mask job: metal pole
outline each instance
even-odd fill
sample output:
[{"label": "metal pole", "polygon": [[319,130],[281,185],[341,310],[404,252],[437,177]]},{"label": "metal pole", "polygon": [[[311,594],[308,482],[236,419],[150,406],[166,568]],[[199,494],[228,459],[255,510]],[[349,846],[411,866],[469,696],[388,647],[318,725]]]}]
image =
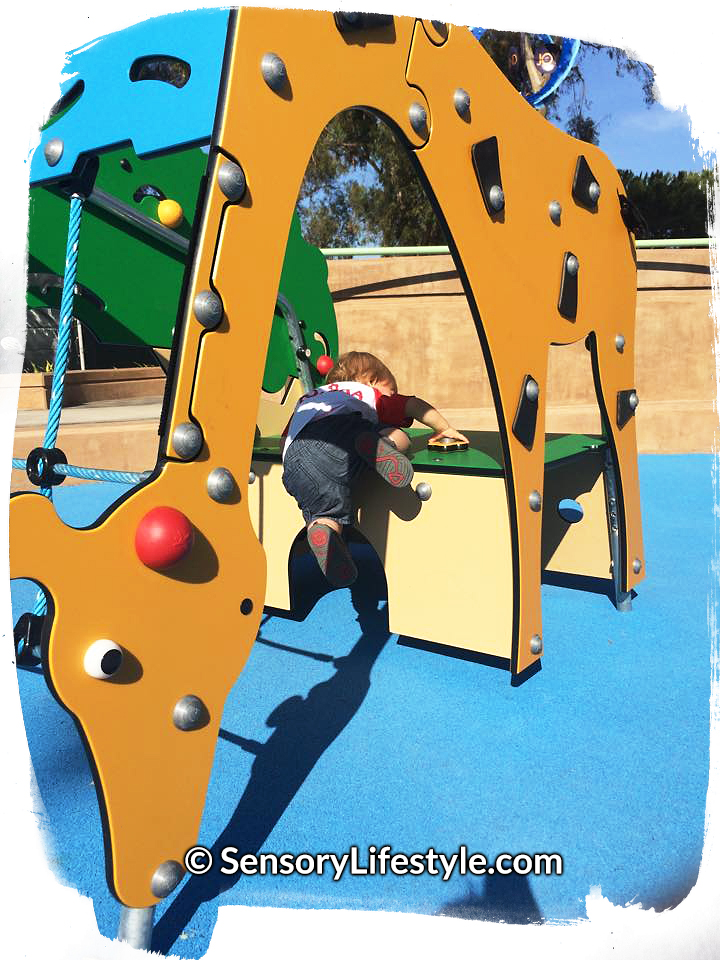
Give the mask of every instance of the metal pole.
[{"label": "metal pole", "polygon": [[139,908],[121,907],[117,939],[126,943],[135,948],[150,951],[152,936],[155,907]]},{"label": "metal pole", "polygon": [[610,450],[606,449],[604,473],[608,520],[608,529],[610,541],[612,570],[615,597],[614,601],[617,609],[622,612],[628,612],[632,610],[632,602],[631,593],[625,592],[621,588],[620,552],[618,519],[617,512],[617,498],[615,474]]},{"label": "metal pole", "polygon": [[[436,255],[449,253],[449,246],[402,246],[397,247],[373,247],[321,248],[320,252],[327,258],[340,256],[347,257],[411,256],[418,255]],[[690,248],[709,248],[709,238],[695,238],[693,239],[674,239],[636,240],[635,244],[638,249]]]}]

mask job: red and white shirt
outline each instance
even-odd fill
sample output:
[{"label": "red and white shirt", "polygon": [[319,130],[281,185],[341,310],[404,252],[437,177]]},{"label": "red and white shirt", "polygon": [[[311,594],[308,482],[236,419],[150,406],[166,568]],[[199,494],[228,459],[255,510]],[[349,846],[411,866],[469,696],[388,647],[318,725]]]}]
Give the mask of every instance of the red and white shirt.
[{"label": "red and white shirt", "polygon": [[374,387],[358,382],[339,382],[320,386],[311,392],[300,398],[290,421],[284,432],[286,438],[283,451],[283,456],[292,441],[306,425],[317,419],[337,414],[360,413],[363,418],[375,424],[403,427],[409,427],[414,421],[404,413],[409,396],[398,394],[386,396]]}]

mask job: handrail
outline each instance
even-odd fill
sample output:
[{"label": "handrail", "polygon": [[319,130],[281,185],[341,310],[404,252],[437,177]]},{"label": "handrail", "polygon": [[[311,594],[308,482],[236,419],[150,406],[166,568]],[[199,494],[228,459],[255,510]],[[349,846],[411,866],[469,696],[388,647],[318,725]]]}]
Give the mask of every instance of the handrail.
[{"label": "handrail", "polygon": [[[327,258],[336,257],[372,257],[395,256],[434,255],[449,253],[449,246],[415,246],[381,247],[321,248],[320,252]],[[709,238],[675,239],[635,240],[637,249],[689,248],[709,248]]]}]

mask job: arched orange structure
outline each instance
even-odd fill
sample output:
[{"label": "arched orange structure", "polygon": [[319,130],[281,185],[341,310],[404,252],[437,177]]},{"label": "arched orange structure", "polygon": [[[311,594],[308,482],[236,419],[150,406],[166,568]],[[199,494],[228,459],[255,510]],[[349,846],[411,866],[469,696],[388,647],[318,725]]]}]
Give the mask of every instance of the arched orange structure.
[{"label": "arched orange structure", "polygon": [[[154,473],[85,530],[65,527],[44,497],[26,493],[13,497],[10,511],[12,576],[33,578],[47,587],[55,612],[44,649],[47,675],[57,697],[78,720],[95,765],[106,832],[109,880],[118,900],[131,907],[150,907],[180,882],[184,854],[197,838],[224,700],[253,646],[265,598],[266,559],[251,522],[247,485],[267,344],[291,218],[310,153],[327,122],[343,109],[359,106],[381,113],[414,156],[450,236],[480,338],[496,402],[504,473],[498,505],[507,534],[510,583],[507,648],[513,674],[529,669],[541,654],[541,511],[532,508],[544,491],[544,403],[548,347],[588,338],[615,481],[618,587],[627,594],[641,578],[643,564],[634,421],[633,367],[635,286],[633,243],[621,215],[622,183],[603,153],[554,129],[511,88],[466,29],[402,17],[356,22],[330,13],[242,8],[234,17],[200,226],[195,247],[159,459]],[[184,513],[196,531],[192,549],[174,568],[159,572],[140,563],[133,546],[136,529],[149,510],[168,505]],[[102,638],[122,648],[123,664],[107,681],[90,676],[84,665],[88,648]],[[218,500],[208,493],[220,467],[234,477],[233,493]],[[223,657],[208,656],[209,616],[223,625]],[[223,317],[210,323],[207,294],[220,298]],[[472,568],[475,554],[494,545],[468,541],[466,563]],[[45,548],[34,549],[41,529]]]}]

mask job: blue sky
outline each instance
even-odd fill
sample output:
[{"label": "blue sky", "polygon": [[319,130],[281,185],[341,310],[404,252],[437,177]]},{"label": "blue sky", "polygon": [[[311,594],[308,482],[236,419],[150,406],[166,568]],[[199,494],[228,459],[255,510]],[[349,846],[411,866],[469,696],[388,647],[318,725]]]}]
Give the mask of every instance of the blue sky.
[{"label": "blue sky", "polygon": [[[639,173],[661,170],[665,172],[698,171],[703,170],[703,157],[698,155],[690,136],[690,118],[686,111],[667,109],[657,102],[649,108],[645,105],[640,82],[631,76],[616,77],[614,64],[604,52],[595,55],[587,53],[581,61],[587,96],[591,102],[590,114],[599,123],[600,147],[610,158],[616,167]],[[560,87],[559,102],[563,128],[566,115],[565,108],[572,100]]]}]

